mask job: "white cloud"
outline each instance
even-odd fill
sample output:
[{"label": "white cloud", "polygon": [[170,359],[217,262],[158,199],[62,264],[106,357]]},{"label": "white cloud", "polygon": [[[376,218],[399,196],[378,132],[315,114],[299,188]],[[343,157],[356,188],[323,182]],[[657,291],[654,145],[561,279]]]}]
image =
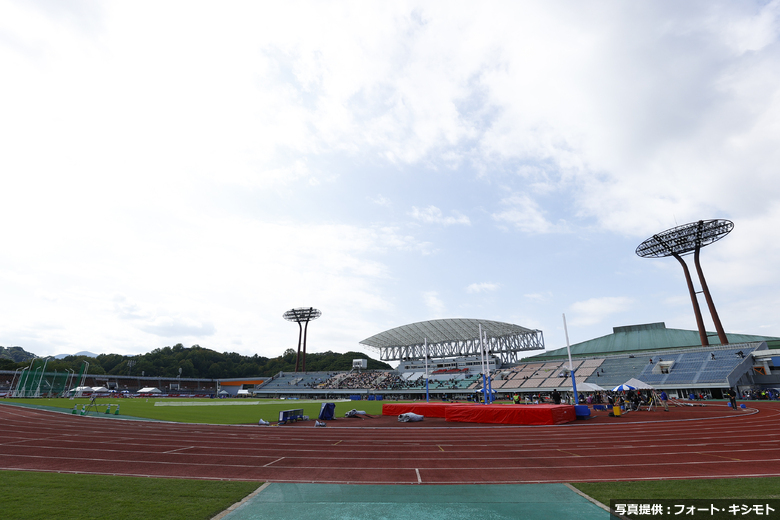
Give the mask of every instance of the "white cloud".
[{"label": "white cloud", "polygon": [[434,206],[428,206],[428,207],[421,209],[413,207],[409,214],[415,219],[427,224],[439,224],[447,226],[457,224],[470,225],[470,219],[466,216],[461,214],[456,211],[452,211],[452,216],[445,217],[440,209]]},{"label": "white cloud", "polygon": [[487,282],[483,282],[481,283],[473,283],[466,287],[466,292],[471,294],[475,293],[496,291],[501,285],[493,283]]},{"label": "white cloud", "polygon": [[390,199],[381,195],[379,195],[375,197],[370,199],[373,203],[379,206],[385,207],[389,207],[393,204],[392,203]]},{"label": "white cloud", "polygon": [[422,294],[423,299],[424,303],[428,310],[429,314],[435,317],[431,319],[436,319],[442,317],[444,313],[445,309],[445,305],[439,296],[438,291],[427,291]]},{"label": "white cloud", "polygon": [[572,313],[569,323],[575,326],[582,326],[591,325],[603,322],[607,318],[617,314],[624,313],[630,310],[635,301],[631,298],[625,297],[603,297],[599,298],[592,298],[584,301],[576,302],[570,306]]},{"label": "white cloud", "polygon": [[535,200],[528,195],[524,194],[513,194],[501,200],[501,205],[509,208],[492,214],[492,218],[500,223],[506,223],[525,233],[558,233],[567,231],[567,227],[564,221],[555,224],[547,220],[544,215],[544,211]]},{"label": "white cloud", "polygon": [[[706,250],[702,262],[724,322],[742,330],[772,324],[777,268],[780,143],[779,1],[606,4],[493,3],[488,5],[419,3],[351,4],[234,2],[220,7],[198,2],[75,4],[0,2],[0,65],[8,79],[0,83],[0,95],[9,100],[0,123],[0,217],[5,223],[0,269],[6,304],[0,303],[0,341],[49,349],[134,351],[159,347],[158,333],[201,335],[216,347],[239,344],[248,351],[278,351],[291,334],[279,317],[288,307],[320,305],[324,313],[316,328],[326,338],[368,337],[389,322],[418,321],[421,313],[442,314],[445,308],[437,291],[418,299],[419,288],[432,278],[456,288],[489,272],[496,303],[478,310],[498,315],[517,303],[508,295],[525,294],[534,307],[516,312],[549,327],[548,341],[560,337],[559,310],[575,299],[573,319],[595,325],[610,317],[610,300],[589,297],[611,283],[618,294],[628,277],[658,293],[653,315],[662,314],[681,277],[678,268],[631,264],[625,237],[638,241],[674,225],[704,218],[734,219],[734,233]],[[564,237],[586,271],[566,279],[570,292],[555,285],[572,271],[557,254]],[[642,321],[638,304],[625,301],[626,319]],[[516,291],[516,268],[507,258],[532,275]],[[450,309],[472,308],[453,294]],[[765,311],[751,317],[733,304]],[[125,295],[128,302],[115,307],[114,294]],[[412,212],[393,212],[400,202]],[[467,214],[439,208],[468,208]]]}]

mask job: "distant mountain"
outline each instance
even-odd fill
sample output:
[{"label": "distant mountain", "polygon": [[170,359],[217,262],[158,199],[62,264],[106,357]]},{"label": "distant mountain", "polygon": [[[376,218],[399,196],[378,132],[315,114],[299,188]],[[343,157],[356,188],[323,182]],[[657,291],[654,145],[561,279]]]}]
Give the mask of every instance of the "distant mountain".
[{"label": "distant mountain", "polygon": [[73,355],[74,356],[83,356],[95,358],[98,354],[93,353],[88,351],[81,351],[74,354],[60,354],[53,357],[56,359],[62,359],[69,356]]},{"label": "distant mountain", "polygon": [[12,347],[4,347],[0,346],[0,359],[7,359],[11,360],[16,363],[24,362],[29,361],[37,357],[32,353],[26,351],[21,347],[16,346]]}]

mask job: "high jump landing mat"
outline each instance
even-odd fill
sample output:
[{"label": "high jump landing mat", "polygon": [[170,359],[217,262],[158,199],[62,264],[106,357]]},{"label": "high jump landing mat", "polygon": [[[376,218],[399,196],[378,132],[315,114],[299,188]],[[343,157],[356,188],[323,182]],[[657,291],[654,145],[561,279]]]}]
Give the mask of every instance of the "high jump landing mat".
[{"label": "high jump landing mat", "polygon": [[351,485],[270,483],[224,514],[216,517],[221,520],[264,520],[270,518],[277,520],[405,520],[412,518],[424,518],[430,520],[518,519],[533,520],[601,520],[609,518],[609,513],[564,484],[490,485]]},{"label": "high jump landing mat", "polygon": [[489,405],[454,403],[384,403],[382,415],[399,415],[405,413],[413,413],[427,417],[443,418],[447,421],[489,424],[522,425],[552,425],[568,423],[576,420],[575,407],[571,405]]}]

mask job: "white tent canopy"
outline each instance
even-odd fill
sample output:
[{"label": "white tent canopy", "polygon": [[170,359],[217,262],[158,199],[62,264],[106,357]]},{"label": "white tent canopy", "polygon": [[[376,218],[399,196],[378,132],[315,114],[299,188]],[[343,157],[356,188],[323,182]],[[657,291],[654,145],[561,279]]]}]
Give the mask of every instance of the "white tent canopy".
[{"label": "white tent canopy", "polygon": [[607,390],[598,385],[591,383],[583,382],[577,384],[577,388],[578,392],[581,391],[591,392],[600,391],[604,391]]},{"label": "white tent canopy", "polygon": [[101,386],[97,387],[93,387],[90,389],[94,392],[109,392],[109,389],[105,387]]},{"label": "white tent canopy", "polygon": [[625,383],[627,385],[633,386],[638,389],[642,390],[646,390],[655,389],[652,386],[642,381],[635,378],[632,378]]},{"label": "white tent canopy", "polygon": [[154,387],[145,387],[140,389],[138,392],[141,393],[161,393],[161,392],[158,388]]}]

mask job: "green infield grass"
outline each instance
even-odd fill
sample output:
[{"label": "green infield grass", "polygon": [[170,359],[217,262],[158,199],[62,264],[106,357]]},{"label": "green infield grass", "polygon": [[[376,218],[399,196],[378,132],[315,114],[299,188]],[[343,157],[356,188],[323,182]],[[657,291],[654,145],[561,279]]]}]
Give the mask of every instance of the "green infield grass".
[{"label": "green infield grass", "polygon": [[610,482],[590,483],[573,483],[572,485],[584,493],[606,505],[612,500],[631,499],[767,499],[780,499],[780,477],[762,477],[760,478],[737,478],[694,480],[675,480]]},{"label": "green infield grass", "polygon": [[55,518],[61,520],[132,520],[155,519],[178,520],[208,520],[251,493],[260,486],[260,482],[212,481],[70,474],[46,473],[19,471],[0,471],[0,516],[5,520],[46,520]]},{"label": "green infield grass", "polygon": [[[119,415],[176,422],[216,424],[257,424],[260,419],[271,422],[278,421],[280,410],[300,409],[313,420],[318,417],[322,402],[335,402],[335,417],[343,417],[346,412],[352,409],[364,411],[370,415],[381,415],[383,401],[289,400],[249,399],[200,399],[178,398],[96,398],[97,413],[90,406],[90,415],[101,414],[111,405],[111,415],[119,404]],[[90,398],[69,399],[65,398],[31,398],[29,399],[9,399],[2,402],[71,409],[76,408],[79,414],[83,406],[89,406]]]}]

